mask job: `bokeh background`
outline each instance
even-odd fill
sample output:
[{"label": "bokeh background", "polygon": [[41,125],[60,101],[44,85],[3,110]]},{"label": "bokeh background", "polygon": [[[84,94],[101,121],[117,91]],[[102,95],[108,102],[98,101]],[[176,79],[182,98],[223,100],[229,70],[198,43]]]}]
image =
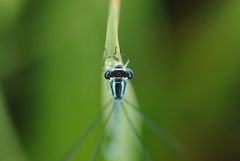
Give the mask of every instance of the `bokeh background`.
[{"label": "bokeh background", "polygon": [[[154,161],[191,161],[240,161],[240,109],[239,105],[240,71],[240,0],[130,0],[123,0],[121,14],[119,33],[121,49],[132,60],[130,65],[136,74],[132,81],[140,104],[144,112],[157,122],[159,126],[181,143],[187,150],[187,156],[178,153],[144,126],[143,137],[147,148]],[[0,0],[0,161],[53,161],[58,159],[73,142],[79,134],[94,116],[99,112],[101,103],[101,88],[102,64],[108,9],[108,0]],[[77,151],[78,159],[82,161],[88,160],[91,150],[96,143],[99,129],[99,125],[94,132],[88,137],[82,147]]]}]

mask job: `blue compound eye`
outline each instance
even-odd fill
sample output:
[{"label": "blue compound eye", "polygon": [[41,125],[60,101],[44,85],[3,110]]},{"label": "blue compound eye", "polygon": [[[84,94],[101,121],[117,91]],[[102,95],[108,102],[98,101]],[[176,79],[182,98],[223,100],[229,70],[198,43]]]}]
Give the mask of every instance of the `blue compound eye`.
[{"label": "blue compound eye", "polygon": [[105,79],[109,80],[112,74],[112,72],[110,71],[106,71],[104,75]]},{"label": "blue compound eye", "polygon": [[133,73],[130,69],[129,71],[128,69],[127,74],[128,79],[132,79],[133,75]]}]

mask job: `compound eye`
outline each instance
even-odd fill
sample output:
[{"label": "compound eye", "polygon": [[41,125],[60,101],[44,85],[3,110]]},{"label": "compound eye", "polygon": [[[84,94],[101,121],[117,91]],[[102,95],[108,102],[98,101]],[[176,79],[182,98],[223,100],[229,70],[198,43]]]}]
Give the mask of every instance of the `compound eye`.
[{"label": "compound eye", "polygon": [[105,79],[108,79],[109,80],[112,74],[112,72],[110,71],[106,71],[104,75]]},{"label": "compound eye", "polygon": [[128,79],[132,79],[133,75],[133,72],[129,70],[128,72],[127,70],[128,76],[127,74]]}]

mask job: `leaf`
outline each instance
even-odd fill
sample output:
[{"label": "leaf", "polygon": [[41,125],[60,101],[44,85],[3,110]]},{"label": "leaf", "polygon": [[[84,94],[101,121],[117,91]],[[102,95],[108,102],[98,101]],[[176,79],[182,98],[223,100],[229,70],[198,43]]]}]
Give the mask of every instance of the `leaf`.
[{"label": "leaf", "polygon": [[27,161],[27,159],[21,147],[17,138],[16,133],[12,126],[10,119],[8,115],[4,101],[2,92],[0,87],[0,144],[0,161]]}]

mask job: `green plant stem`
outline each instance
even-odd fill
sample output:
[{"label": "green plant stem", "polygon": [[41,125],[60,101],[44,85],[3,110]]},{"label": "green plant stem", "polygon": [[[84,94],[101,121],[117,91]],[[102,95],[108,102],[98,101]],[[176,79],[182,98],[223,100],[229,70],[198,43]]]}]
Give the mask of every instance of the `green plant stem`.
[{"label": "green plant stem", "polygon": [[119,23],[120,11],[121,0],[110,0],[109,16],[108,19],[107,30],[105,46],[105,54],[104,52],[105,57],[107,57],[112,56],[115,52],[115,57],[121,62],[122,62],[122,58],[121,56],[119,43],[118,36],[118,27]]},{"label": "green plant stem", "polygon": [[[117,105],[115,101],[115,105],[112,108],[114,109],[112,118],[110,121],[109,126],[106,130],[106,135],[107,133],[109,139],[104,143],[104,157],[106,161],[136,161],[140,159],[137,155],[139,148],[136,142],[136,137],[132,134],[132,130],[129,126],[129,123],[125,116],[123,111],[121,107],[121,103]],[[105,60],[104,61],[105,67],[114,67],[116,60],[120,63],[123,63],[120,51],[118,36],[118,29],[120,10],[120,6],[121,0],[110,0],[109,16],[108,19],[107,30],[105,48],[104,56]],[[111,93],[108,87],[110,82],[103,80],[102,92],[103,100],[104,105],[109,99],[113,99]],[[128,82],[127,85],[125,97],[135,104],[137,104],[135,93],[130,82]],[[136,113],[129,111],[129,115],[134,125],[139,132],[141,131],[141,123],[140,119]],[[108,57],[113,57],[114,55],[114,59],[105,59]]]}]

